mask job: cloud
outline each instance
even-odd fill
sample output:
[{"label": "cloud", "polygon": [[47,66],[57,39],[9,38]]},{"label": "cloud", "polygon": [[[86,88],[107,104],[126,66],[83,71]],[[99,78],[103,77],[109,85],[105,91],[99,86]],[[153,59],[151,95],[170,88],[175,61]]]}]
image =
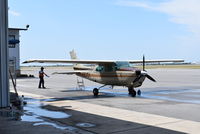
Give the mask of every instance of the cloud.
[{"label": "cloud", "polygon": [[149,4],[144,2],[130,1],[125,1],[121,0],[116,3],[118,5],[124,6],[128,6],[132,7],[130,6],[135,7],[139,7],[143,8],[152,9],[152,8]]},{"label": "cloud", "polygon": [[15,11],[9,10],[9,14],[10,14],[14,16],[18,16],[17,17],[21,15],[20,13]]},{"label": "cloud", "polygon": [[187,26],[188,30],[189,31],[200,37],[200,0],[165,0],[161,2],[150,2],[146,0],[146,1],[143,0],[142,2],[138,0],[119,0],[117,3],[117,5],[135,7],[144,8],[150,10],[161,12],[166,14],[169,15],[170,19],[169,20],[174,23],[181,24],[183,24]]}]

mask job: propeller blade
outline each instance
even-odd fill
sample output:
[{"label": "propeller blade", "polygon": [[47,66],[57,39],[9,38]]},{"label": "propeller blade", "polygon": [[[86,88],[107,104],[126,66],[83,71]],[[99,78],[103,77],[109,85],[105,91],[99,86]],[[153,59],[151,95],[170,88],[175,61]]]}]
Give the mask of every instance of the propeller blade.
[{"label": "propeller blade", "polygon": [[150,80],[154,82],[156,82],[156,80],[149,75],[147,74],[146,73],[146,77]]},{"label": "propeller blade", "polygon": [[139,80],[141,77],[141,75],[137,77],[136,78],[133,82],[134,83],[138,81],[139,81]]},{"label": "propeller blade", "polygon": [[145,56],[143,54],[143,71],[145,71]]}]

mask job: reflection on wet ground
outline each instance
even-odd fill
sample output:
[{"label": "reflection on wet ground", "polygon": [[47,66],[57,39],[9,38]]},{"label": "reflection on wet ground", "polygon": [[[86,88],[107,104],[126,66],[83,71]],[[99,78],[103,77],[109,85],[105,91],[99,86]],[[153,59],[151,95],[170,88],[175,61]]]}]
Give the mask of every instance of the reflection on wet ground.
[{"label": "reflection on wet ground", "polygon": [[37,122],[39,123],[34,123],[34,126],[45,125],[53,126],[54,127],[61,130],[66,130],[73,131],[77,129],[71,126],[68,126],[56,123],[48,122]]},{"label": "reflection on wet ground", "polygon": [[44,105],[44,104],[38,100],[30,99],[25,101],[29,102],[28,103],[28,105],[24,107],[25,113],[27,115],[34,115],[42,117],[55,118],[67,118],[71,116],[71,115],[66,114],[66,113],[54,111],[50,111],[45,109],[43,109],[40,107]]},{"label": "reflection on wet ground", "polygon": [[96,125],[89,123],[77,123],[76,126],[83,127],[87,127],[85,128],[90,127],[94,127]]},{"label": "reflection on wet ground", "polygon": [[[26,104],[21,110],[11,110],[13,109],[1,110],[0,112],[0,116],[6,117],[10,117],[10,119],[15,120],[29,122],[33,123],[34,126],[48,125],[58,129],[63,130],[78,132],[81,131],[79,128],[74,127],[63,124],[60,123],[52,120],[53,119],[64,119],[69,118],[72,116],[68,114],[63,112],[52,111],[50,110],[44,109],[41,107],[45,106],[44,103],[46,101],[53,101],[53,99],[41,99],[41,100],[29,98],[28,98],[23,99],[27,102],[27,106]],[[92,127],[96,126],[93,124],[85,123],[81,123],[76,125],[79,127]]]},{"label": "reflection on wet ground", "polygon": [[[72,115],[68,114],[65,112],[61,112],[44,109],[48,106],[43,103],[53,101],[56,99],[38,99],[28,98],[24,98],[24,102],[25,100],[27,103],[27,105],[24,105],[21,110],[17,109],[10,109],[0,110],[0,116],[4,117],[8,117],[12,120],[22,121],[29,122],[33,123],[33,126],[39,126],[46,125],[51,126],[57,129],[64,130],[67,132],[71,132],[80,133],[85,132],[79,128],[87,128],[94,127],[97,125],[91,123],[83,122],[78,123],[74,126],[67,125],[60,122],[56,121],[56,119],[66,119],[72,117]],[[88,132],[86,133],[90,134],[92,133]]]},{"label": "reflection on wet ground", "polygon": [[[160,90],[146,91],[144,90],[146,89],[142,90],[142,94],[139,96],[136,97],[145,98],[162,100],[171,101],[185,103],[189,103],[200,104],[200,89],[177,89],[171,90],[173,89],[167,90],[166,89]],[[118,96],[129,96],[128,93],[127,89],[112,89],[114,90],[108,89],[101,89],[100,91],[101,93],[105,93],[109,95]],[[93,89],[93,87],[87,87],[89,88],[85,88],[85,90],[90,91],[94,90]]]},{"label": "reflection on wet ground", "polygon": [[182,89],[178,90],[162,90],[149,92],[143,93],[141,97],[145,98],[156,99],[164,100],[168,101],[172,101],[184,103],[189,103],[200,104],[200,89]]},{"label": "reflection on wet ground", "polygon": [[[20,118],[21,121],[32,122],[34,126],[43,125],[49,125],[54,127],[58,129],[64,130],[68,130],[70,131],[75,130],[77,129],[71,126],[68,126],[61,124],[60,123],[51,121],[52,117],[53,119],[64,118],[68,118],[72,115],[67,114],[63,112],[52,111],[41,108],[45,105],[41,102],[45,102],[37,99],[25,98],[25,101],[27,101],[27,105],[25,106],[24,107],[24,111],[22,115],[20,116],[21,120]],[[49,101],[48,99],[47,101]]]}]

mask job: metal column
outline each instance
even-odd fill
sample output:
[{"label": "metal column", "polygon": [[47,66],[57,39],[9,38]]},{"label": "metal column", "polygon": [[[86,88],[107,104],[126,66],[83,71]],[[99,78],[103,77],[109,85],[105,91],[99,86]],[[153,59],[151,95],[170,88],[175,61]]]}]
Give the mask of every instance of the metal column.
[{"label": "metal column", "polygon": [[9,86],[8,69],[8,35],[8,1],[6,0],[0,0],[0,108],[7,107],[10,105]]}]

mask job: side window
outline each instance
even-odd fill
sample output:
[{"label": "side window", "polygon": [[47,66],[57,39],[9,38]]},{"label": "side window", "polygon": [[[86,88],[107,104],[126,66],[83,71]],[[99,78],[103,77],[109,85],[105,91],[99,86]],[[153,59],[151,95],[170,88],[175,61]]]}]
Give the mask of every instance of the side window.
[{"label": "side window", "polygon": [[98,66],[96,69],[96,71],[101,72],[105,69],[104,68],[103,66]]}]

